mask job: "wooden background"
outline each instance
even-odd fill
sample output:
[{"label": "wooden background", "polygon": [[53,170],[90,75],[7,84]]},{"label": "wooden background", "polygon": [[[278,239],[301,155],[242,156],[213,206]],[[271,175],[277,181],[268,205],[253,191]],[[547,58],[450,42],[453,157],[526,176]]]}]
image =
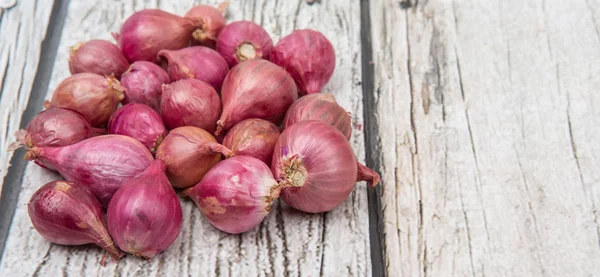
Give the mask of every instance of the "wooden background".
[{"label": "wooden background", "polygon": [[[382,174],[383,184],[375,191],[360,183],[348,200],[335,211],[319,215],[302,214],[280,203],[259,228],[238,237],[216,232],[189,201],[184,201],[185,223],[179,238],[169,250],[149,262],[129,256],[118,264],[97,265],[102,251],[92,247],[65,247],[48,244],[34,231],[26,213],[26,202],[37,187],[58,177],[34,165],[22,162],[22,150],[14,154],[0,151],[0,169],[4,177],[0,211],[0,276],[384,276],[600,276],[600,226],[598,220],[600,169],[600,78],[600,0],[507,0],[503,1],[437,0],[320,0],[311,5],[302,0],[233,0],[228,11],[228,21],[247,19],[262,24],[275,41],[297,28],[312,28],[321,31],[333,42],[337,55],[337,68],[327,88],[353,116],[355,126],[352,143],[359,158]],[[181,15],[194,4],[218,1],[78,1],[0,0],[0,84],[0,146],[4,150],[12,140],[12,134],[40,111],[43,100],[63,78],[69,75],[67,66],[68,46],[80,41],[95,38],[110,39],[109,32],[116,31],[127,16],[143,8],[158,7]]]}]

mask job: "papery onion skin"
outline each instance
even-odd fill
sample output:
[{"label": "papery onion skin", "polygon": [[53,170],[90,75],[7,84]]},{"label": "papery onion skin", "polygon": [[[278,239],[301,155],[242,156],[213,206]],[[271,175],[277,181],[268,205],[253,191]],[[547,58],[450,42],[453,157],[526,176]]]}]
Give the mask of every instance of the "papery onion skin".
[{"label": "papery onion skin", "polygon": [[327,123],[336,128],[345,135],[347,139],[350,139],[352,131],[352,120],[350,114],[336,102],[335,98],[330,94],[318,93],[320,94],[311,94],[300,98],[291,105],[287,112],[283,122],[283,130],[298,122],[310,120],[318,120]]},{"label": "papery onion skin", "polygon": [[87,72],[107,76],[113,75],[118,78],[129,68],[129,62],[117,46],[105,40],[91,40],[83,43],[78,43],[70,48],[69,65],[70,72],[73,74]]},{"label": "papery onion skin", "polygon": [[50,165],[58,171],[66,180],[74,182],[83,186],[95,196],[103,207],[107,207],[111,197],[121,185],[124,180],[134,177],[148,167],[153,160],[153,156],[144,145],[132,138],[120,135],[104,135],[90,138],[75,144],[62,147],[34,147],[27,152],[24,159],[39,161]]},{"label": "papery onion skin", "polygon": [[289,35],[281,39],[275,46],[271,54],[271,61],[280,66],[284,67],[292,76],[296,82],[299,90],[302,95],[315,93],[319,93],[331,78],[335,68],[336,61],[334,48],[328,39],[319,32],[306,29],[308,30],[295,30]]},{"label": "papery onion skin", "polygon": [[192,35],[192,45],[199,45],[214,48],[219,34],[226,24],[226,21],[222,11],[214,7],[207,5],[197,5],[190,9],[184,16],[188,18],[202,19],[202,25],[195,30]]},{"label": "papery onion skin", "polygon": [[171,130],[157,149],[156,158],[164,161],[167,167],[167,175],[173,187],[180,188],[186,188],[197,184],[210,169],[222,159],[222,154],[228,157],[232,155],[231,151],[222,145],[217,143],[215,138],[210,134],[204,130],[193,126],[185,126]]},{"label": "papery onion skin", "polygon": [[144,104],[149,106],[158,112],[160,109],[160,105],[162,85],[170,83],[170,79],[168,73],[159,66],[153,63],[145,61],[139,61],[133,63],[127,71],[121,76],[121,84],[126,90],[126,92],[123,100],[123,104],[136,103]]},{"label": "papery onion skin", "polygon": [[177,50],[161,50],[158,55],[164,67],[169,74],[171,81],[175,81],[183,79],[194,78],[206,82],[215,88],[215,90],[220,91],[223,81],[229,70],[227,63],[216,51],[207,47],[199,46],[195,46]]},{"label": "papery onion skin", "polygon": [[167,131],[159,114],[149,106],[142,104],[131,103],[133,104],[128,104],[117,110],[111,117],[108,124],[108,130],[110,134],[115,134],[128,136],[137,140],[143,144],[153,153],[155,152],[158,146],[166,135]]},{"label": "papery onion skin", "polygon": [[108,232],[102,209],[99,203],[90,192],[83,187],[74,183],[67,181],[53,181],[42,186],[33,194],[28,204],[28,213],[35,229],[47,240],[53,243],[64,245],[81,245],[93,243],[105,249],[116,262],[124,255],[114,244]]},{"label": "papery onion skin", "polygon": [[246,119],[237,124],[227,132],[222,144],[233,152],[237,156],[251,156],[264,162],[266,165],[270,166],[274,147],[280,134],[278,127],[272,123],[268,121],[260,119]]},{"label": "papery onion skin", "polygon": [[145,61],[156,62],[158,52],[164,49],[175,50],[183,48],[188,46],[192,33],[202,23],[195,20],[178,16],[158,9],[146,9],[134,13],[125,21],[121,28],[120,34],[113,34],[124,55],[130,62],[141,61]]},{"label": "papery onion skin", "polygon": [[258,118],[267,120],[276,124],[280,123],[290,105],[298,98],[298,94],[296,86],[290,75],[284,70],[278,66],[268,61],[260,59],[256,59],[243,62],[237,65],[230,71],[225,79],[221,93],[223,105],[223,112],[217,124],[216,136],[227,130],[242,120],[250,118]]},{"label": "papery onion skin", "polygon": [[248,156],[234,156],[214,166],[196,186],[186,190],[184,194],[188,196],[195,202],[209,222],[215,227],[224,232],[235,234],[243,233],[252,229],[258,225],[270,211],[272,202],[278,197],[281,187],[274,179],[268,167],[258,159]]},{"label": "papery onion skin", "polygon": [[342,203],[352,191],[357,181],[366,180],[373,186],[379,182],[379,176],[374,172],[358,163],[349,142],[342,133],[333,127],[321,121],[304,121],[295,124],[283,131],[276,144],[271,167],[274,176],[284,187],[281,193],[281,199],[294,208],[305,212],[314,213],[330,211]]},{"label": "papery onion skin", "polygon": [[180,232],[182,221],[182,209],[178,197],[169,182],[165,174],[165,165],[163,161],[155,160],[150,166],[136,177],[126,180],[110,201],[107,211],[107,220],[110,233],[118,247],[128,253],[147,258],[151,258],[169,247],[175,240]]},{"label": "papery onion skin", "polygon": [[219,35],[217,42],[216,49],[227,62],[231,68],[240,62],[253,59],[269,59],[269,57],[273,48],[273,42],[268,33],[259,25],[250,21],[237,21],[229,24],[223,29]]},{"label": "papery onion skin", "polygon": [[105,125],[123,98],[125,89],[120,84],[120,82],[113,77],[106,77],[90,73],[79,73],[71,76],[62,81],[54,91],[51,100],[45,103],[45,108],[56,107],[71,109],[80,113],[95,127],[99,127]]},{"label": "papery onion skin", "polygon": [[216,128],[216,123],[222,111],[221,102],[219,96],[213,87],[207,83],[196,79],[183,79],[170,84],[163,86],[161,105],[161,115],[166,126],[170,129],[185,126],[195,126],[203,129],[213,134]]}]

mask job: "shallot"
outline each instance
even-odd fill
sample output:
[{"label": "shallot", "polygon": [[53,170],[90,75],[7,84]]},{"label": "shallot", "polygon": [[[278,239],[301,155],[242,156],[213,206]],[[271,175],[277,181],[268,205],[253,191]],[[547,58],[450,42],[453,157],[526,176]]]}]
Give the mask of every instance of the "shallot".
[{"label": "shallot", "polygon": [[162,120],[159,114],[149,106],[141,104],[131,103],[133,104],[128,104],[117,110],[111,117],[108,124],[108,130],[110,134],[116,134],[129,136],[137,140],[143,144],[153,153],[155,152],[158,146],[162,141],[167,132]]},{"label": "shallot", "polygon": [[11,145],[11,151],[23,145],[28,149],[36,146],[57,147],[70,145],[94,136],[105,134],[106,130],[92,127],[90,123],[79,113],[68,109],[58,108],[51,108],[37,114],[27,125],[25,130],[18,130],[15,135],[17,139],[16,143]]},{"label": "shallot", "polygon": [[135,176],[148,167],[153,160],[152,155],[144,145],[132,138],[120,135],[104,135],[87,139],[72,145],[60,147],[49,147],[35,146],[26,153],[25,159],[38,161],[52,166],[66,179],[81,185],[90,191],[98,200],[103,207],[107,207],[111,197],[121,185],[123,181]]},{"label": "shallot", "polygon": [[221,113],[221,101],[215,89],[207,83],[194,79],[183,79],[170,84],[163,86],[161,105],[161,114],[165,124],[170,130],[182,126],[195,126],[203,129],[213,134],[216,128],[216,123]]},{"label": "shallot", "polygon": [[217,124],[216,136],[227,130],[242,120],[250,118],[258,118],[267,120],[278,124],[283,118],[289,106],[297,99],[298,95],[297,89],[291,76],[284,70],[280,67],[266,60],[258,59],[243,62],[235,66],[226,76],[221,93],[223,105],[223,112]]},{"label": "shallot", "polygon": [[116,244],[126,252],[140,257],[150,258],[168,248],[176,239],[180,231],[182,223],[182,209],[178,197],[169,182],[165,174],[165,163],[160,160],[155,160],[150,166],[136,177],[126,180],[110,201],[107,212],[108,229]]},{"label": "shallot", "polygon": [[224,79],[229,70],[227,63],[216,51],[207,47],[199,46],[194,46],[178,50],[161,50],[158,54],[162,64],[169,74],[171,81],[175,81],[183,79],[192,78],[203,81],[211,85],[218,91],[220,90]]},{"label": "shallot", "polygon": [[47,240],[53,243],[65,245],[81,245],[93,243],[106,250],[116,262],[124,255],[115,245],[108,232],[107,227],[102,209],[97,199],[87,190],[84,187],[72,182],[66,181],[53,181],[42,186],[33,194],[28,204],[28,214],[35,229]]},{"label": "shallot", "polygon": [[186,188],[194,185],[198,183],[210,169],[222,159],[222,154],[228,157],[232,155],[231,151],[222,145],[217,143],[215,138],[212,135],[200,128],[191,126],[184,126],[172,130],[165,138],[158,148],[156,154],[156,158],[165,162],[167,169],[167,175],[172,185],[177,188]]},{"label": "shallot", "polygon": [[313,94],[302,97],[293,103],[288,110],[283,122],[283,130],[298,122],[310,120],[318,120],[326,123],[336,128],[345,135],[347,139],[350,139],[352,129],[351,116],[346,110],[337,103],[333,95],[329,94],[320,93],[318,94]]},{"label": "shallot", "polygon": [[[16,141],[10,145],[8,150],[12,151],[24,145],[26,149],[30,149],[36,146],[57,147],[69,145],[79,142],[90,137],[106,134],[106,130],[92,127],[86,118],[77,112],[71,110],[60,108],[51,108],[37,114],[28,124],[25,130],[20,130],[15,133]],[[55,170],[51,165],[36,161],[34,162],[43,167],[51,170]]]},{"label": "shallot", "polygon": [[157,61],[157,56],[158,52],[165,49],[174,50],[180,49],[187,46],[195,29],[202,25],[202,21],[195,19],[182,17],[157,9],[146,9],[134,13],[124,23],[121,28],[120,34],[113,34],[119,45],[123,53],[130,62],[141,61],[148,61],[153,62]]},{"label": "shallot", "polygon": [[69,65],[70,72],[73,74],[85,72],[108,76],[113,75],[118,78],[129,68],[129,63],[119,48],[115,45],[105,40],[91,40],[83,43],[78,43],[70,48]]},{"label": "shallot", "polygon": [[125,73],[121,77],[121,84],[126,90],[125,96],[123,100],[123,104],[136,103],[144,104],[149,106],[158,112],[160,108],[160,104],[162,85],[170,83],[170,79],[166,71],[165,71],[159,66],[153,63],[145,61],[139,61],[133,63]]},{"label": "shallot", "polygon": [[80,113],[95,127],[99,127],[105,125],[123,98],[125,89],[121,86],[119,81],[113,77],[105,77],[100,75],[89,73],[79,73],[71,76],[62,81],[54,91],[51,100],[45,103],[45,108],[56,107],[71,109]]},{"label": "shallot", "polygon": [[283,131],[276,144],[271,167],[274,176],[284,187],[281,193],[281,199],[294,208],[305,212],[314,213],[330,211],[342,203],[352,191],[356,182],[366,180],[372,186],[376,185],[380,179],[378,174],[357,162],[351,146],[345,136],[337,129],[321,121],[302,121],[291,126]]},{"label": "shallot", "polygon": [[224,232],[235,234],[246,232],[260,224],[270,211],[272,203],[279,195],[281,187],[275,180],[267,165],[255,158],[248,156],[234,156],[214,166],[197,185],[184,191],[185,195],[190,197],[197,205],[210,223],[215,227]]},{"label": "shallot", "polygon": [[259,25],[250,21],[239,21],[228,24],[219,35],[217,42],[216,49],[228,63],[231,68],[240,62],[253,59],[269,59],[269,56],[273,48],[273,42],[268,33]]},{"label": "shallot", "polygon": [[269,121],[258,119],[247,119],[240,122],[228,131],[223,141],[223,145],[231,150],[237,156],[241,155],[246,156],[251,156],[263,161],[266,165],[270,165],[275,144],[280,134],[279,128]]},{"label": "shallot", "polygon": [[200,19],[202,20],[202,25],[195,30],[192,35],[192,43],[195,45],[208,46],[206,47],[214,48],[219,34],[226,24],[226,21],[222,10],[208,5],[197,5],[189,10],[184,17]]},{"label": "shallot", "polygon": [[295,30],[289,35],[281,39],[275,46],[271,54],[271,61],[276,64],[285,68],[292,76],[296,82],[300,93],[304,95],[314,93],[319,93],[325,85],[332,77],[336,61],[334,47],[324,35],[317,31],[307,29],[305,30]]}]

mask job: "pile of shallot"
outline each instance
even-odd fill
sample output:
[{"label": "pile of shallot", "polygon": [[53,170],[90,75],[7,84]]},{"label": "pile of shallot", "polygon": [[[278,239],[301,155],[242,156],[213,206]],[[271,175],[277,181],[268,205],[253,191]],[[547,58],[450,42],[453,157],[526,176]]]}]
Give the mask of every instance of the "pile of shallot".
[{"label": "pile of shallot", "polygon": [[54,243],[66,245],[98,244],[116,261],[126,253],[149,259],[167,248],[177,239],[183,221],[182,208],[177,193],[189,198],[196,204],[208,222],[221,231],[234,234],[246,232],[260,224],[278,197],[293,208],[309,213],[327,212],[339,206],[353,190],[357,181],[365,181],[374,186],[379,182],[378,174],[358,162],[350,143],[352,127],[350,114],[330,95],[321,92],[333,74],[336,60],[333,45],[320,32],[312,30],[295,30],[275,44],[265,29],[249,20],[227,23],[223,15],[226,5],[215,7],[201,5],[193,8],[183,17],[158,10],[141,10],[130,16],[114,36],[118,44],[96,39],[80,43],[70,48],[69,67],[72,75],[59,84],[41,112],[22,130],[18,131],[12,149],[26,147],[25,159],[61,174],[65,178],[42,185],[29,201],[28,212],[34,227],[43,237]]}]

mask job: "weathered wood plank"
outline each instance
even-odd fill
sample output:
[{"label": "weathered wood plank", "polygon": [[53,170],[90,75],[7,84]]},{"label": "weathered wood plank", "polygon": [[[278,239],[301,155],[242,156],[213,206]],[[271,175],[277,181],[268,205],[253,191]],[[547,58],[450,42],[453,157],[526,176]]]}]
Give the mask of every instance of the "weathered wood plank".
[{"label": "weathered wood plank", "polygon": [[[26,203],[37,187],[58,177],[30,163],[26,170],[26,176],[0,268],[1,275],[12,276],[47,276],[64,275],[103,276],[108,275],[131,276],[187,276],[338,276],[342,275],[355,276],[369,275],[371,271],[369,247],[366,189],[363,183],[359,184],[348,200],[334,211],[325,214],[309,215],[295,211],[282,204],[278,204],[260,227],[240,236],[227,235],[212,228],[202,217],[198,209],[189,201],[183,199],[184,217],[184,227],[177,241],[163,254],[148,261],[129,256],[117,264],[111,263],[103,268],[97,264],[103,252],[93,247],[65,247],[53,245],[43,240],[32,228],[26,212]],[[322,31],[333,43],[337,53],[337,66],[332,80],[325,89],[334,94],[342,106],[351,111],[355,124],[362,124],[362,107],[359,24],[359,5],[338,1],[324,1],[310,5],[303,1],[235,1],[229,5],[228,21],[246,19],[261,23],[276,41],[294,29],[311,28]],[[109,32],[118,30],[124,19],[138,9],[159,7],[172,13],[183,14],[193,3],[173,1],[109,1],[72,1],[70,7],[48,93],[64,78],[69,75],[67,64],[68,46],[80,41],[95,38],[110,39]],[[363,133],[355,128],[352,143],[360,160],[364,159]],[[214,5],[218,1],[207,1]]]},{"label": "weathered wood plank", "polygon": [[600,252],[598,231],[599,177],[597,172],[600,150],[595,142],[600,135],[598,111],[594,108],[600,99],[597,90],[600,80],[596,73],[600,64],[600,39],[597,22],[600,6],[597,1],[570,1],[566,10],[564,1],[441,1],[370,1],[375,70],[375,117],[379,118],[380,138],[381,158],[384,186],[383,192],[388,276],[592,276],[600,272]]},{"label": "weathered wood plank", "polygon": [[[45,37],[54,1],[21,0],[23,1],[0,1],[0,32],[2,36],[0,43],[0,193],[2,189],[2,183],[10,165],[9,162],[12,156],[12,152],[6,152],[8,145],[14,141],[13,136],[14,132],[18,130],[22,114],[27,105],[41,55],[42,41]],[[37,9],[31,9],[33,5]]]}]

